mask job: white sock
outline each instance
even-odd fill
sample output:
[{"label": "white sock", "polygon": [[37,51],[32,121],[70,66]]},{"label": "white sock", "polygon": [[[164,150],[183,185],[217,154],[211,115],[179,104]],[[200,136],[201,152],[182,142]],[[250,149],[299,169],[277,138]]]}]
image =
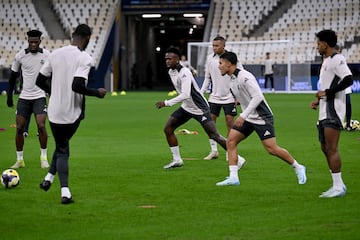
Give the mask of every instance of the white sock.
[{"label": "white sock", "polygon": [[211,151],[213,152],[217,152],[218,150],[217,146],[217,142],[215,140],[211,139],[209,139],[209,142],[211,147]]},{"label": "white sock", "polygon": [[230,176],[229,177],[230,179],[234,179],[238,180],[238,166],[236,165],[229,165]]},{"label": "white sock", "polygon": [[40,148],[41,153],[41,157],[46,157],[47,159],[47,148],[44,149]]},{"label": "white sock", "polygon": [[23,151],[16,151],[17,158],[18,162],[19,160],[23,160]]},{"label": "white sock", "polygon": [[175,147],[170,147],[170,150],[173,156],[173,160],[181,160],[180,152],[179,150],[179,146],[173,146]]},{"label": "white sock", "polygon": [[49,182],[53,183],[54,179],[55,176],[53,174],[49,173],[48,172],[44,179],[47,181],[51,181]]},{"label": "white sock", "polygon": [[69,187],[61,187],[61,196],[64,197],[71,198],[71,195]]},{"label": "white sock", "polygon": [[292,165],[292,166],[294,169],[298,169],[303,165],[300,165],[295,159]]},{"label": "white sock", "polygon": [[341,175],[341,172],[337,172],[339,173],[331,173],[332,178],[333,182],[333,188],[338,190],[342,190],[344,185]]}]

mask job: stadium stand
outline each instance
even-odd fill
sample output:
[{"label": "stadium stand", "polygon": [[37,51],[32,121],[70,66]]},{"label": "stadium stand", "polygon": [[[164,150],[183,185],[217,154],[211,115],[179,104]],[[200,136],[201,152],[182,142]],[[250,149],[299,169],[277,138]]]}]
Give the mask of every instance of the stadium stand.
[{"label": "stadium stand", "polygon": [[[228,41],[244,41],[289,40],[293,42],[292,62],[312,62],[316,60],[315,37],[315,33],[322,29],[330,28],[338,32],[339,42],[343,47],[343,54],[346,56],[349,63],[358,63],[360,58],[359,35],[360,24],[359,20],[360,4],[358,0],[341,0],[339,1],[327,0],[322,1],[320,5],[317,0],[297,0],[261,37],[252,37],[251,33],[258,25],[262,21],[267,17],[269,13],[273,13],[284,1],[273,0],[269,1],[235,0],[233,1],[227,1],[215,0],[216,7],[209,42],[217,35],[221,35],[227,38]],[[248,52],[253,52],[252,60],[247,63],[259,63],[265,54],[269,49],[260,48],[258,49],[244,49]],[[278,54],[278,50],[281,46],[275,47],[270,50],[278,63],[284,63],[285,56]]]},{"label": "stadium stand", "polygon": [[0,0],[0,29],[2,34],[0,37],[0,67],[10,67],[17,51],[27,46],[26,33],[29,29],[38,29],[43,32],[42,46],[50,50],[66,45],[70,43],[70,35],[74,28],[80,23],[86,23],[93,27],[93,36],[86,51],[92,55],[94,60],[94,65],[99,63],[104,46],[114,18],[114,6],[119,0],[52,0],[53,10],[56,12],[65,31],[68,35],[68,39],[63,40],[55,39],[51,39],[40,18],[31,0]]},{"label": "stadium stand", "polygon": [[[331,28],[338,32],[339,41],[343,47],[343,52],[349,63],[358,63],[360,58],[360,24],[359,19],[360,5],[359,0],[323,0],[320,5],[317,0],[295,0],[291,1],[277,0],[214,0],[215,8],[211,26],[209,42],[217,35],[221,35],[227,38],[227,41],[259,41],[288,39],[292,41],[294,46],[292,58],[292,62],[316,62],[315,33],[323,28]],[[120,0],[51,0],[52,6],[64,30],[68,34],[69,39],[63,40],[49,38],[49,34],[37,12],[31,0],[0,0],[0,28],[1,32],[0,41],[0,66],[6,67],[10,66],[17,51],[27,45],[24,32],[35,27],[43,32],[43,46],[50,50],[69,43],[70,36],[73,28],[80,23],[87,23],[93,27],[93,36],[87,50],[94,57],[94,65],[99,63],[111,27],[113,23],[116,8],[114,6]],[[266,21],[270,15],[275,15],[280,7],[287,2],[291,6],[268,28],[259,37],[255,37],[253,33]],[[249,64],[259,64],[268,49],[259,46],[251,49],[247,48],[243,49],[247,56]],[[270,50],[277,63],[284,63],[285,56],[277,51],[283,47],[274,45]]]}]

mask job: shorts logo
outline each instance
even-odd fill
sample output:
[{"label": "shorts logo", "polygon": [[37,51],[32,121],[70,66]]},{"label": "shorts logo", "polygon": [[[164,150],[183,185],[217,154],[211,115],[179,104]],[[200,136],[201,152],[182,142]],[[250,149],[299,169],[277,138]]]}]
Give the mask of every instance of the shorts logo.
[{"label": "shorts logo", "polygon": [[204,116],[203,115],[201,121],[203,122],[204,121],[208,119]]},{"label": "shorts logo", "polygon": [[236,112],[236,108],[233,108],[232,112]]},{"label": "shorts logo", "polygon": [[266,136],[271,135],[271,134],[267,129],[264,134],[264,136]]}]

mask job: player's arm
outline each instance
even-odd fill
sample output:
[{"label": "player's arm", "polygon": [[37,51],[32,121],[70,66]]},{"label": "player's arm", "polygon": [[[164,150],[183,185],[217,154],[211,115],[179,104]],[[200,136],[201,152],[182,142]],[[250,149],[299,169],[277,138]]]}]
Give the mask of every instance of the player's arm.
[{"label": "player's arm", "polygon": [[50,95],[51,95],[51,89],[50,82],[50,78],[40,73],[39,73],[36,80],[36,85],[44,91]]},{"label": "player's arm", "polygon": [[11,71],[10,77],[9,80],[9,85],[7,95],[7,103],[8,107],[12,107],[14,106],[13,101],[13,92],[15,88],[16,80],[18,77],[19,73],[14,71]]},{"label": "player's arm", "polygon": [[331,88],[325,90],[326,94],[326,96],[333,96],[338,92],[343,90],[352,85],[353,83],[352,75],[347,75],[349,76],[345,76],[335,87]]},{"label": "player's arm", "polygon": [[85,81],[86,79],[82,77],[74,77],[72,84],[72,90],[77,93],[89,96],[95,96],[99,98],[103,98],[106,94],[106,90],[104,88],[100,88],[96,89],[87,87],[85,83]]},{"label": "player's arm", "polygon": [[243,109],[243,112],[239,115],[244,119],[245,119],[249,116],[251,112],[255,111],[256,109],[259,105],[264,99],[264,97],[259,86],[255,77],[251,76],[247,76],[244,85],[248,92],[250,93],[251,99],[246,109]]},{"label": "player's arm", "polygon": [[201,93],[203,93],[204,94],[208,89],[211,82],[210,69],[210,60],[208,59],[206,64],[205,71],[205,75],[203,83],[201,89]]}]

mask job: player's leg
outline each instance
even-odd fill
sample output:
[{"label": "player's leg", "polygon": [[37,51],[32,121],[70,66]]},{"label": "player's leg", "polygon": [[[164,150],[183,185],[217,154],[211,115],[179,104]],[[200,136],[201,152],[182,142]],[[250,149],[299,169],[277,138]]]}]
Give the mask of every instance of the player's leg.
[{"label": "player's leg", "polygon": [[333,183],[331,188],[319,195],[319,197],[324,198],[340,197],[345,195],[346,191],[346,187],[342,179],[341,170],[341,160],[340,155],[338,151],[338,144],[340,136],[341,127],[341,123],[335,124],[324,121],[321,121],[318,126],[319,134],[319,139],[321,144],[321,148],[327,160],[330,171],[332,178]]},{"label": "player's leg", "polygon": [[[227,129],[227,136],[228,136],[230,131],[234,124],[234,119],[237,114],[236,103],[234,102],[235,103],[225,104],[223,106],[225,116],[225,120]],[[246,161],[244,157],[243,157],[238,154],[238,164],[239,168],[242,168],[245,164]],[[226,160],[228,160],[228,153],[226,153]]]},{"label": "player's leg", "polygon": [[220,135],[216,127],[215,122],[210,119],[208,120],[210,121],[202,122],[201,123],[203,128],[207,134],[209,138],[214,140],[219,144],[220,144],[223,149],[226,150],[227,150],[226,143],[226,138]]},{"label": "player's leg", "polygon": [[252,124],[255,130],[261,141],[263,146],[268,153],[281,159],[290,165],[294,170],[297,176],[299,184],[305,184],[307,179],[306,176],[306,168],[302,165],[298,163],[288,151],[288,150],[279,146],[276,141],[275,132],[273,124],[273,119],[269,117],[264,125]]},{"label": "player's leg", "polygon": [[162,168],[166,169],[169,169],[183,166],[183,160],[182,160],[178,144],[178,140],[175,134],[175,129],[187,122],[191,117],[181,108],[180,108],[175,111],[172,114],[169,118],[164,128],[164,132],[171,152],[172,154],[172,159],[169,164],[166,165]]},{"label": "player's leg", "polygon": [[229,167],[229,177],[224,180],[215,184],[218,186],[240,185],[240,183],[238,175],[238,169],[239,171],[238,162],[238,151],[237,147],[240,142],[247,137],[243,134],[243,133],[236,129],[231,129],[230,131],[226,142],[227,144],[228,161]]},{"label": "player's leg", "polygon": [[269,75],[265,75],[264,79],[265,78],[264,86],[264,90],[268,89],[267,88],[267,84],[269,79]]},{"label": "player's leg", "polygon": [[23,134],[27,119],[31,117],[31,112],[32,114],[31,107],[31,102],[27,100],[21,99],[19,99],[17,104],[16,123],[16,134],[15,138],[16,146],[16,152],[17,160],[15,164],[10,167],[16,169],[18,168],[25,167],[24,157],[23,156],[24,136]]},{"label": "player's leg", "polygon": [[[219,154],[217,146],[217,142],[213,139],[209,138],[209,142],[211,149],[210,153],[205,157],[204,156],[204,160],[208,160],[217,159],[219,156]],[[210,108],[211,118],[214,122],[216,124],[217,117],[219,116],[221,108],[221,105],[212,103],[209,103]]]},{"label": "player's leg", "polygon": [[46,129],[46,99],[44,98],[39,98],[41,99],[37,99],[34,101],[33,112],[34,112],[38,131],[38,136],[40,144],[40,152],[41,152],[40,156],[41,168],[48,168],[49,166],[47,158],[47,147],[48,135]]},{"label": "player's leg", "polygon": [[298,163],[288,151],[288,150],[277,145],[275,137],[267,138],[267,139],[262,140],[262,143],[264,147],[268,153],[277,157],[281,159],[290,165],[291,165],[295,172],[297,176],[299,185],[300,184],[305,184],[307,179],[306,176],[306,168],[302,165]]},{"label": "player's leg", "polygon": [[24,129],[24,133],[23,134],[26,139],[29,135],[29,127],[31,120],[31,116],[27,119]]},{"label": "player's leg", "polygon": [[79,126],[80,120],[72,124],[64,125],[51,124],[51,126],[55,140],[56,145],[54,154],[55,162],[56,166],[54,166],[54,159],[49,170],[49,171],[44,180],[40,185],[41,186],[45,182],[47,178],[53,180],[54,176],[50,171],[54,172],[53,169],[55,167],[59,177],[61,189],[61,202],[64,204],[72,203],[73,202],[71,193],[69,187],[68,181],[69,177],[69,168],[68,163],[70,152],[70,148],[69,144],[70,140],[75,133]]},{"label": "player's leg", "polygon": [[272,73],[270,76],[270,80],[272,91],[275,92],[274,83],[274,78]]}]

